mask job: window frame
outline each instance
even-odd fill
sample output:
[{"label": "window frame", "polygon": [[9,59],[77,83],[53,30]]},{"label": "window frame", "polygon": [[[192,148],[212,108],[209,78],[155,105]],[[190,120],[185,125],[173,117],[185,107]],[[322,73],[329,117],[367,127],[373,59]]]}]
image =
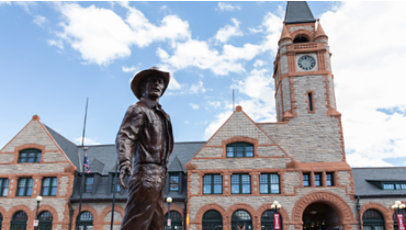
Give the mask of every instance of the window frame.
[{"label": "window frame", "polygon": [[234,142],[226,145],[225,149],[226,153],[226,158],[253,158],[255,155],[255,149],[254,144],[247,142]]},{"label": "window frame", "polygon": [[[204,176],[203,174],[202,182],[203,186],[202,187],[202,194],[207,195],[216,195],[223,194],[223,178],[221,174],[205,174]],[[205,186],[210,186],[210,192],[208,193],[205,192]],[[205,184],[205,177],[208,178],[210,178],[210,184]],[[220,192],[216,192],[215,186],[221,185],[220,186]],[[215,177],[220,177],[220,183],[216,183]]]},{"label": "window frame", "polygon": [[[306,172],[307,173],[302,173],[302,183],[304,187],[311,187],[311,182],[310,173]],[[307,180],[305,180],[305,175],[307,178]],[[307,182],[307,184],[304,183]]]},{"label": "window frame", "polygon": [[[247,173],[240,173],[236,174],[232,174],[231,177],[231,181],[230,185],[231,189],[231,194],[251,194],[251,176]],[[233,186],[237,185],[233,183],[233,177],[237,177],[238,179],[238,193],[234,193],[233,190]],[[248,183],[244,183],[243,180],[243,176],[248,176],[249,180],[249,182]],[[243,192],[244,186],[245,185],[249,185],[249,192]]]},{"label": "window frame", "polygon": [[[180,176],[178,172],[169,172],[169,176],[168,174],[169,179],[168,182],[169,192],[180,192],[180,180],[181,180]],[[172,178],[177,178],[177,183],[176,180],[172,180]],[[176,182],[171,182],[174,181]],[[171,186],[174,185],[176,186]]]},{"label": "window frame", "polygon": [[[58,178],[56,177],[45,177],[42,179],[41,190],[41,196],[56,196],[58,192]],[[49,180],[49,185],[47,187],[48,191],[49,192],[45,194],[44,192],[45,190],[45,180]],[[55,192],[55,193],[53,192],[54,190]]]},{"label": "window frame", "polygon": [[[33,178],[31,177],[22,177],[18,179],[17,184],[16,197],[28,197],[32,196],[33,184]],[[21,187],[20,182],[20,181],[25,180],[23,187]],[[23,191],[23,195],[20,195],[20,190],[22,189]]]},{"label": "window frame", "polygon": [[0,178],[0,197],[7,197],[9,192],[9,179],[7,178]]},{"label": "window frame", "polygon": [[334,173],[332,172],[327,172],[326,175],[326,186],[329,187],[334,186]]},{"label": "window frame", "polygon": [[[261,173],[259,176],[259,186],[260,194],[281,194],[280,179],[280,175],[277,173]],[[277,184],[278,186],[278,192],[272,192],[272,185],[274,185]],[[266,185],[267,187],[267,192],[262,192],[262,188],[261,190],[262,185]],[[272,183],[272,176],[277,176],[277,183]],[[262,176],[266,177],[266,182],[262,182],[261,179]]]},{"label": "window frame", "polygon": [[323,180],[322,173],[314,173],[314,186],[317,187],[322,187],[323,185]]},{"label": "window frame", "polygon": [[[32,148],[28,148],[20,151],[19,151],[17,163],[39,163],[41,162],[42,155],[42,151],[40,149]],[[33,160],[34,161],[30,162],[30,158],[31,160],[30,154],[34,154],[33,156]]]},{"label": "window frame", "polygon": [[[84,189],[83,193],[92,193],[94,190],[94,178],[95,180],[94,174],[87,174],[86,176],[85,174]],[[88,182],[92,181],[91,182],[91,183]]]}]

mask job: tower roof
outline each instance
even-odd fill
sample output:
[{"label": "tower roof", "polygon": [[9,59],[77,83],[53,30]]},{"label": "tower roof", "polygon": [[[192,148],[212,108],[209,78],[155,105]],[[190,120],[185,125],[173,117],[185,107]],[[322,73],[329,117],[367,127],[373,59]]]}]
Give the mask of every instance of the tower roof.
[{"label": "tower roof", "polygon": [[316,21],[306,1],[288,1],[286,10],[285,19],[285,23],[288,24],[303,23],[314,22]]}]

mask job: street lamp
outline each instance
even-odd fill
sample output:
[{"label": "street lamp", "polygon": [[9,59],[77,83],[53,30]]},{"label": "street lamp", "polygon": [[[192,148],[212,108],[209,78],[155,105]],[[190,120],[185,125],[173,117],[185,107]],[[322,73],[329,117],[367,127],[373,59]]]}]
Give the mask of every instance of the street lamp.
[{"label": "street lamp", "polygon": [[34,223],[34,228],[35,230],[38,229],[39,222],[38,217],[38,215],[40,203],[42,200],[42,196],[37,196],[36,199],[37,202],[36,211]]},{"label": "street lamp", "polygon": [[282,205],[276,200],[272,203],[271,208],[274,212],[273,214],[274,230],[281,230],[281,220],[280,216],[279,211],[282,207]]},{"label": "street lamp", "polygon": [[394,211],[395,216],[398,224],[398,229],[405,229],[405,218],[404,214],[401,213],[401,210],[406,208],[406,205],[402,203],[400,202],[402,201],[395,201],[395,202],[391,207]]},{"label": "street lamp", "polygon": [[170,230],[171,225],[170,210],[170,206],[173,200],[171,197],[167,197],[166,201],[168,205],[168,218],[167,225],[169,228]]}]

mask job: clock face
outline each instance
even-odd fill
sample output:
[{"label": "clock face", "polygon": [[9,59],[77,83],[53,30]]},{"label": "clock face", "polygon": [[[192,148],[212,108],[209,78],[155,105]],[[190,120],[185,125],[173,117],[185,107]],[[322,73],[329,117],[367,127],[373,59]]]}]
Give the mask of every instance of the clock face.
[{"label": "clock face", "polygon": [[301,69],[306,70],[310,70],[314,68],[316,63],[315,59],[312,57],[308,55],[303,55],[305,56],[301,56],[298,61],[298,65]]}]

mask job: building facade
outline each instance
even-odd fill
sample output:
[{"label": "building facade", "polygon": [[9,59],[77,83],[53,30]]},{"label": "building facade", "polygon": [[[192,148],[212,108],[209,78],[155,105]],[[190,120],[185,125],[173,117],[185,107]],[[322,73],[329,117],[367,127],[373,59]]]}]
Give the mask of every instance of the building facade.
[{"label": "building facade", "polygon": [[[256,123],[238,106],[226,122],[206,142],[176,142],[169,160],[165,196],[173,198],[170,208],[171,226],[165,229],[218,230],[222,229],[229,230],[250,229],[261,230],[274,229],[275,221],[279,221],[282,229],[315,230],[340,229],[390,230],[398,227],[393,215],[392,205],[397,199],[406,203],[406,168],[351,168],[346,161],[341,120],[341,115],[337,109],[334,90],[334,77],[330,63],[331,54],[329,50],[328,38],[319,22],[315,20],[306,2],[289,2],[274,64],[275,95],[277,119],[276,123]],[[34,115],[31,121],[8,143],[0,151],[0,229],[33,229],[38,215],[40,229],[70,230],[74,229],[93,230],[119,229],[124,212],[127,192],[117,185],[117,172],[114,145],[77,146],[55,131],[41,122],[38,116]],[[90,166],[90,173],[82,167],[85,152]],[[282,205],[278,211],[274,206],[274,200]],[[280,219],[274,219],[273,214],[277,211],[280,215]],[[168,218],[168,205],[165,211]]]}]

